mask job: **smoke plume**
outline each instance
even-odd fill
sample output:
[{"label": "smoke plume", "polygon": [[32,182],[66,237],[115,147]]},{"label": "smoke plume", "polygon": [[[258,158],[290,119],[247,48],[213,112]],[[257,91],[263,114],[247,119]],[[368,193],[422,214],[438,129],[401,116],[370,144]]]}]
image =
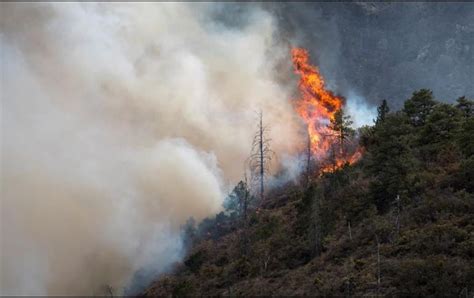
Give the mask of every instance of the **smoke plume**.
[{"label": "smoke plume", "polygon": [[1,236],[1,294],[37,295],[42,294],[99,294],[107,284],[119,293],[137,270],[151,266],[161,272],[182,255],[179,227],[190,216],[201,219],[218,211],[229,187],[241,178],[255,128],[255,110],[263,109],[265,122],[271,125],[272,149],[280,156],[293,154],[301,142],[299,131],[300,125],[289,101],[292,90],[274,75],[290,69],[287,46],[279,40],[275,23],[271,15],[255,6],[251,11],[233,12],[234,22],[229,24],[219,21],[220,8],[217,4],[33,3],[1,3],[1,32],[2,71]]}]

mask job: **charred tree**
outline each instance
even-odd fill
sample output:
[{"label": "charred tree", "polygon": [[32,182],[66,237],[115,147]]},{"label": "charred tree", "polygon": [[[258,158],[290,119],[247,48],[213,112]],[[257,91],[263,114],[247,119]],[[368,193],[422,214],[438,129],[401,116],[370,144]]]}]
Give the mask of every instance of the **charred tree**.
[{"label": "charred tree", "polygon": [[274,154],[274,153],[270,148],[270,142],[271,140],[268,136],[269,128],[263,125],[263,113],[260,111],[258,114],[258,128],[256,133],[253,138],[251,155],[249,159],[249,166],[251,174],[251,179],[253,182],[258,184],[258,191],[261,204],[264,199],[264,182],[267,175],[269,171],[269,165]]}]

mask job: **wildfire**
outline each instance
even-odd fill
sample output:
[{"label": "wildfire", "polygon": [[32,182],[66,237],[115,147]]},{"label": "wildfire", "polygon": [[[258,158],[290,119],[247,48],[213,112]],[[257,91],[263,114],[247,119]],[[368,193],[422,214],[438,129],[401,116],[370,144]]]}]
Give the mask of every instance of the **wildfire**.
[{"label": "wildfire", "polygon": [[[324,80],[317,67],[310,64],[308,51],[302,48],[293,48],[291,52],[295,73],[300,76],[299,87],[301,97],[295,101],[295,109],[305,122],[307,126],[310,145],[312,155],[321,162],[319,172],[331,172],[347,163],[351,164],[357,161],[361,156],[361,150],[357,149],[351,154],[345,153],[341,147],[339,153],[335,153],[337,142],[334,131],[328,127],[331,121],[335,119],[336,112],[343,108],[345,103],[345,99],[332,93],[331,91],[326,89]],[[332,162],[325,164],[323,161],[327,160],[332,154]]]}]

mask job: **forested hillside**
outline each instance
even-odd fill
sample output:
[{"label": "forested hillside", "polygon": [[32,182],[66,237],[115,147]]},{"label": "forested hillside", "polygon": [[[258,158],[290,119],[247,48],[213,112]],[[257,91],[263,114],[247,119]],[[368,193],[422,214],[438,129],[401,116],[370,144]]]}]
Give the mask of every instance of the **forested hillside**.
[{"label": "forested hillside", "polygon": [[318,175],[317,171],[303,172],[299,182],[286,184],[268,191],[264,201],[251,197],[246,182],[240,182],[226,200],[225,211],[196,225],[191,221],[182,229],[190,251],[182,263],[177,264],[169,274],[162,276],[145,291],[143,295],[351,295],[438,295],[472,297],[474,286],[474,101],[461,97],[453,104],[442,103],[434,99],[432,91],[423,89],[415,92],[400,111],[391,112],[385,100],[380,104],[374,126],[360,128],[357,132],[364,156],[358,163],[345,166],[335,172]]}]

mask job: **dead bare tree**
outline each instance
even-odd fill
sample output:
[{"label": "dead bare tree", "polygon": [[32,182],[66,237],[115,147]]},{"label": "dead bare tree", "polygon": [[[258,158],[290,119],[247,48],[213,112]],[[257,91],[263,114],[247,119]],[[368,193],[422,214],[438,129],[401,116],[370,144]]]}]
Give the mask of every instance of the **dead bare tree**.
[{"label": "dead bare tree", "polygon": [[271,252],[267,250],[265,253],[263,261],[263,271],[266,272],[268,267],[269,262],[271,258]]},{"label": "dead bare tree", "polygon": [[260,203],[262,203],[264,199],[264,182],[267,175],[269,171],[269,165],[275,153],[270,149],[270,142],[271,140],[268,136],[269,130],[268,126],[263,126],[263,114],[261,111],[257,113],[258,117],[258,127],[257,131],[254,136],[252,144],[252,149],[251,154],[249,158],[249,166],[251,174],[251,181],[258,181],[259,187],[259,191]]},{"label": "dead bare tree", "polygon": [[397,195],[396,200],[397,209],[396,222],[396,229],[397,237],[399,237],[400,231],[400,201],[400,197],[401,196]]},{"label": "dead bare tree", "polygon": [[352,242],[352,238],[351,223],[349,219],[348,218],[347,223],[348,223],[348,227],[349,237]]}]

